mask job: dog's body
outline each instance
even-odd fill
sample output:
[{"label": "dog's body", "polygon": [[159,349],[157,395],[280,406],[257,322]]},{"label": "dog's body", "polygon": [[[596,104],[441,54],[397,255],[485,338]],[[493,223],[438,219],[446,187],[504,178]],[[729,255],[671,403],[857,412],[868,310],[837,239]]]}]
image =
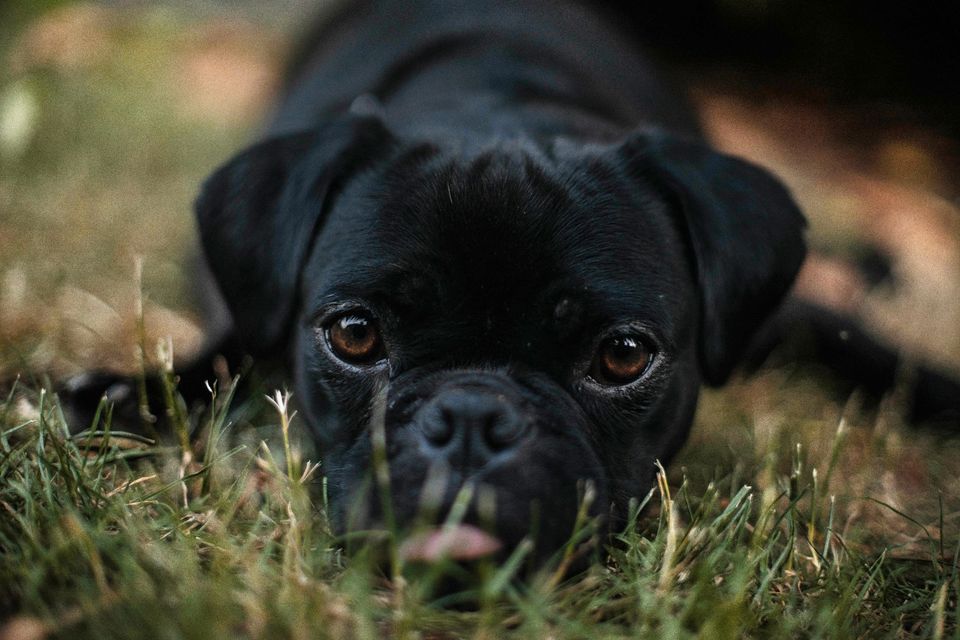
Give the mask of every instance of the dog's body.
[{"label": "dog's body", "polygon": [[[594,512],[623,516],[628,500],[649,490],[656,460],[668,462],[687,438],[701,383],[721,384],[761,325],[779,306],[804,258],[803,217],[777,180],[757,167],[709,149],[685,105],[662,86],[636,44],[585,4],[543,0],[425,1],[381,0],[349,8],[318,30],[299,60],[263,142],[237,156],[209,179],[196,205],[203,249],[244,351],[286,363],[303,416],[321,450],[329,478],[335,523],[346,527],[349,504],[360,503],[355,525],[375,523],[384,517],[369,481],[376,434],[383,430],[392,508],[401,523],[410,523],[424,507],[422,492],[428,478],[438,478],[440,515],[465,483],[478,487],[468,519],[483,521],[480,495],[493,496],[495,532],[510,548],[538,524],[541,557],[559,546],[570,534],[584,480],[595,488]],[[185,387],[202,378],[198,368],[186,373]]]}]

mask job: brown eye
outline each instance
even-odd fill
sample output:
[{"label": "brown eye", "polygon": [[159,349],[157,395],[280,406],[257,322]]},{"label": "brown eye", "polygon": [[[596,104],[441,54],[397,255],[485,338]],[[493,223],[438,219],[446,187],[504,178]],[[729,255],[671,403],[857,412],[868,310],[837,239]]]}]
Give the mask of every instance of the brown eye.
[{"label": "brown eye", "polygon": [[609,385],[622,385],[633,381],[640,377],[647,369],[652,358],[652,353],[640,338],[630,335],[620,335],[607,338],[601,343],[591,365],[590,376],[599,383]]},{"label": "brown eye", "polygon": [[335,355],[346,362],[356,364],[368,364],[380,359],[383,354],[383,347],[380,333],[376,321],[366,313],[360,312],[351,312],[337,318],[327,329],[327,340]]}]

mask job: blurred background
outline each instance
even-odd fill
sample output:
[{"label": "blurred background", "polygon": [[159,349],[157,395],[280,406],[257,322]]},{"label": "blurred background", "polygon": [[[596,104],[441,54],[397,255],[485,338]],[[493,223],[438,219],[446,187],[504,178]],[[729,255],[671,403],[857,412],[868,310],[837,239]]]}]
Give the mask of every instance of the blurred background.
[{"label": "blurred background", "polygon": [[[148,345],[168,335],[181,354],[195,349],[201,335],[189,268],[194,255],[191,202],[205,174],[254,137],[279,87],[284,58],[309,16],[331,3],[300,0],[73,2],[61,0],[6,0],[0,4],[0,381],[19,375],[36,386],[86,368],[134,368],[138,260],[142,263],[142,286]],[[908,354],[960,375],[960,92],[956,34],[960,32],[957,3],[901,4],[885,9],[875,3],[786,0],[681,0],[617,7],[688,90],[716,146],[768,166],[790,186],[810,219],[812,244],[821,256],[809,262],[799,284],[805,293],[856,315],[875,333],[899,345]],[[875,495],[936,520],[941,491],[950,527],[960,524],[960,452],[954,439],[909,431],[899,423],[897,411],[862,412],[824,376],[779,365],[706,396],[690,447],[675,471],[706,479],[734,470],[740,481],[764,485],[760,472],[772,442],[820,453],[829,448],[842,414],[852,426],[844,481],[850,495]],[[877,535],[900,531],[907,554],[916,529],[876,512]],[[847,515],[861,519],[869,508],[857,506]]]}]

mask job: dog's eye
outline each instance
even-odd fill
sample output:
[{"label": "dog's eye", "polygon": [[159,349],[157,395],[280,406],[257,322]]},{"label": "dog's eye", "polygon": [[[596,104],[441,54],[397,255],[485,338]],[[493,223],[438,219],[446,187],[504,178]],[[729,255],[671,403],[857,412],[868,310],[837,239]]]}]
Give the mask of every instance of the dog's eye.
[{"label": "dog's eye", "polygon": [[606,338],[601,342],[590,368],[590,376],[597,382],[607,385],[623,385],[638,379],[647,369],[652,359],[652,353],[640,337],[632,335],[617,335]]},{"label": "dog's eye", "polygon": [[351,364],[369,364],[382,358],[384,350],[380,333],[376,320],[364,312],[357,311],[347,313],[334,320],[328,327],[326,332],[328,344],[337,357]]}]

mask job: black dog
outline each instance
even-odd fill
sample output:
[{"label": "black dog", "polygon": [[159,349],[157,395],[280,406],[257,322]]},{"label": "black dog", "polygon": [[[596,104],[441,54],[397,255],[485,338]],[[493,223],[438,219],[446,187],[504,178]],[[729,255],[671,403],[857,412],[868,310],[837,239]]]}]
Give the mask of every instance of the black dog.
[{"label": "black dog", "polygon": [[[245,347],[256,354],[288,357],[297,397],[326,461],[337,522],[370,472],[372,420],[384,420],[393,509],[402,523],[415,517],[430,469],[442,468],[447,504],[466,481],[495,493],[496,533],[510,547],[526,535],[538,517],[542,549],[555,549],[571,534],[580,482],[593,482],[599,514],[649,490],[656,460],[668,461],[687,437],[702,380],[718,385],[726,379],[756,329],[781,301],[804,258],[803,218],[780,182],[756,166],[715,152],[702,142],[686,110],[668,95],[634,44],[585,8],[569,2],[463,2],[373,2],[351,8],[318,34],[274,118],[265,141],[241,154],[209,178],[196,206],[203,249]],[[379,520],[379,500],[370,499],[361,520]]]},{"label": "black dog", "polygon": [[[547,0],[384,0],[351,6],[318,29],[297,65],[264,141],[238,155],[207,180],[196,207],[204,255],[233,320],[225,339],[261,359],[283,361],[328,471],[335,523],[347,527],[349,505],[362,504],[351,526],[377,524],[384,516],[369,479],[374,447],[371,433],[383,429],[393,512],[402,525],[416,518],[428,477],[441,478],[440,514],[466,482],[493,497],[496,534],[510,549],[536,525],[541,558],[570,536],[584,480],[595,488],[594,512],[621,518],[629,500],[650,488],[657,459],[667,463],[687,437],[701,384],[723,384],[764,322],[780,305],[805,257],[804,218],[779,181],[756,165],[711,150],[685,106],[665,90],[635,43],[585,4]],[[188,391],[209,372],[200,365],[184,372],[182,387]],[[481,519],[476,499],[467,519]]]}]

